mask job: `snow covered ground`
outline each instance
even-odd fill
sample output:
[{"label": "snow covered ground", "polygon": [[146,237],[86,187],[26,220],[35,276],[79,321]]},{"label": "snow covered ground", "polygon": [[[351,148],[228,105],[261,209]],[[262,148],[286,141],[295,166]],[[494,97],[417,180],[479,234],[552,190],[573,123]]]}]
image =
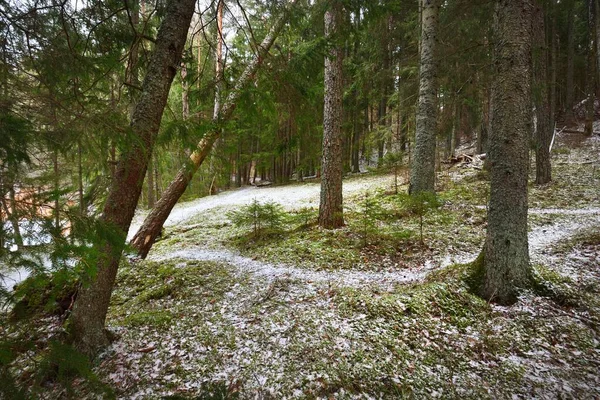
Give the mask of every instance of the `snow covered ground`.
[{"label": "snow covered ground", "polygon": [[[296,184],[284,186],[258,187],[245,187],[220,193],[214,196],[210,196],[187,202],[179,203],[175,206],[165,223],[166,227],[178,225],[194,217],[203,212],[219,207],[234,207],[246,205],[256,200],[262,203],[267,202],[277,202],[288,210],[298,209],[304,207],[319,207],[320,182],[310,182],[310,183]],[[354,176],[343,183],[344,197],[369,190],[384,189],[391,186],[393,177],[368,175],[366,176]],[[128,239],[132,238],[140,227],[147,212],[140,210],[133,219],[128,235]]]}]

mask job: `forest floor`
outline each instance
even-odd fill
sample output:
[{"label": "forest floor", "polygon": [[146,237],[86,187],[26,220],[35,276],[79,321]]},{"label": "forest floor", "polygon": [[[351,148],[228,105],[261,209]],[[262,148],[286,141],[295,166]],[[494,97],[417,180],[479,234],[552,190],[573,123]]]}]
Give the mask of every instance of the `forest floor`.
[{"label": "forest floor", "polygon": [[[119,337],[102,355],[94,372],[122,398],[254,398],[262,399],[323,398],[549,398],[600,398],[600,137],[587,138],[572,133],[558,137],[553,154],[553,183],[543,186],[530,185],[529,246],[536,277],[544,283],[544,294],[524,292],[516,304],[507,308],[488,303],[469,293],[464,263],[475,260],[482,246],[485,234],[488,182],[484,173],[471,165],[445,166],[438,179],[441,205],[424,213],[422,245],[419,224],[406,195],[393,195],[391,174],[364,174],[344,180],[345,227],[334,231],[319,229],[315,223],[319,183],[302,183],[278,187],[241,189],[179,205],[170,219],[162,239],[156,243],[147,260],[123,261],[106,323]],[[289,214],[285,227],[256,234],[232,224],[228,214],[255,200],[280,202]],[[58,329],[58,323],[48,323],[44,329],[45,336]]]}]

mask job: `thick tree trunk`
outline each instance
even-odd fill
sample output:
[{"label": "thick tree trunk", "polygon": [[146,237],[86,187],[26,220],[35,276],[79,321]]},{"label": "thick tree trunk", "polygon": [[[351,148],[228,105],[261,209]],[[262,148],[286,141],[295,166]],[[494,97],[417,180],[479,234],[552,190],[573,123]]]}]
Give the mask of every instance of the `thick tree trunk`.
[{"label": "thick tree trunk", "polygon": [[534,73],[535,81],[534,100],[536,111],[536,117],[537,121],[535,133],[536,178],[536,184],[545,184],[551,181],[550,143],[552,139],[554,127],[551,122],[550,104],[551,98],[549,76],[548,55],[549,55],[546,31],[544,10],[539,3],[535,10],[534,23],[534,39],[535,45],[534,58],[535,69]]},{"label": "thick tree trunk", "polygon": [[409,193],[435,192],[436,129],[437,115],[437,40],[437,33],[439,21],[440,0],[423,0],[422,17],[422,34],[420,46],[420,79],[419,98],[416,119],[416,132],[414,154],[411,170],[410,185]]},{"label": "thick tree trunk", "polygon": [[[343,174],[342,157],[342,139],[341,135],[343,82],[342,75],[343,52],[341,46],[336,42],[325,56],[325,71],[324,84],[325,90],[324,105],[322,170],[319,215],[318,222],[321,227],[331,229],[340,227],[344,225],[343,212],[342,183]],[[330,40],[337,41],[343,18],[343,6],[339,0],[333,0],[325,15],[325,37]]]},{"label": "thick tree trunk", "polygon": [[527,220],[528,143],[531,137],[532,125],[530,108],[531,102],[531,64],[532,19],[533,7],[532,0],[496,0],[494,27],[497,40],[494,49],[494,66],[495,72],[492,90],[492,114],[489,156],[491,164],[487,235],[483,253],[481,292],[483,298],[503,304],[510,304],[516,301],[519,288],[525,287],[530,283],[531,273],[528,249]]},{"label": "thick tree trunk", "polygon": [[253,80],[255,74],[279,33],[287,20],[289,8],[295,4],[298,0],[291,0],[288,7],[275,23],[263,41],[257,48],[257,53],[255,57],[247,67],[224,103],[221,107],[219,113],[213,120],[215,127],[212,131],[208,132],[198,144],[191,156],[187,165],[180,169],[177,175],[163,194],[156,205],[145,219],[142,226],[131,241],[132,246],[136,249],[140,257],[145,258],[159,234],[172,209],[186,189],[192,177],[209,153],[214,143],[221,133],[220,125],[229,119],[233,113],[237,102],[244,87]]},{"label": "thick tree trunk", "polygon": [[89,260],[95,269],[80,287],[71,318],[71,331],[76,347],[87,354],[92,355],[109,342],[104,330],[106,316],[110,299],[127,233],[137,205],[155,137],[158,131],[170,88],[178,67],[196,2],[195,0],[168,1],[166,12],[157,36],[155,47],[142,88],[142,93],[135,107],[130,125],[132,133],[136,139],[132,141],[134,145],[126,149],[120,157],[103,211],[101,221],[114,230],[115,237],[105,240],[96,246],[96,253],[100,255],[96,260]]}]

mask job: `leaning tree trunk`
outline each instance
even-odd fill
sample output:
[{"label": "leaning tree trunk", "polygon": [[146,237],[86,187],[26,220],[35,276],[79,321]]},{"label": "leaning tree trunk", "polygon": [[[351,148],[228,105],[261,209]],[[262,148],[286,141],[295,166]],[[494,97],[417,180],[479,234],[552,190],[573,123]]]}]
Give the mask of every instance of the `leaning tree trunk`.
[{"label": "leaning tree trunk", "polygon": [[419,98],[416,119],[416,130],[414,156],[411,168],[410,185],[409,192],[413,194],[423,192],[435,192],[436,132],[437,110],[437,33],[439,21],[440,0],[422,0],[422,35],[420,45],[420,77]]},{"label": "leaning tree trunk", "polygon": [[133,137],[132,146],[126,149],[120,157],[102,214],[101,221],[114,230],[113,238],[107,239],[96,245],[95,253],[100,255],[94,260],[98,264],[87,280],[80,288],[71,319],[72,335],[77,348],[88,355],[92,355],[109,342],[104,329],[106,316],[113,287],[126,236],[138,202],[155,138],[160,126],[162,116],[172,82],[178,67],[196,2],[195,0],[168,1],[166,12],[157,36],[155,49],[152,55],[142,87],[142,93],[134,109],[130,126]]},{"label": "leaning tree trunk", "polygon": [[487,234],[483,254],[480,293],[483,298],[503,304],[510,304],[517,300],[518,289],[528,285],[531,277],[531,270],[528,251],[527,220],[528,143],[531,136],[532,125],[530,109],[531,101],[531,65],[532,17],[533,9],[532,0],[497,0],[494,21],[495,34],[497,39],[494,49],[494,64],[495,74],[492,89],[492,114],[489,155],[491,168]]},{"label": "leaning tree trunk", "polygon": [[177,175],[164,192],[156,205],[145,219],[142,226],[132,239],[131,244],[137,251],[140,257],[145,258],[159,234],[172,209],[186,189],[191,179],[209,153],[213,145],[221,132],[220,126],[232,116],[237,102],[244,87],[253,80],[255,74],[287,20],[289,8],[295,4],[298,0],[291,0],[288,7],[275,23],[263,41],[257,48],[256,56],[246,68],[237,82],[235,87],[220,108],[219,112],[213,120],[215,128],[206,134],[198,144],[186,165],[178,171]]},{"label": "leaning tree trunk", "polygon": [[[324,88],[325,86],[324,105],[322,167],[319,216],[318,222],[321,227],[331,229],[340,227],[344,225],[343,212],[342,183],[343,174],[342,145],[342,132],[341,128],[342,116],[342,101],[343,81],[342,76],[343,48],[336,42],[325,56]],[[338,0],[333,0],[325,15],[325,36],[327,40],[339,41],[339,33],[343,18],[342,3]]]},{"label": "leaning tree trunk", "polygon": [[550,143],[552,138],[554,128],[551,122],[551,115],[550,106],[551,97],[549,76],[548,71],[548,42],[546,37],[545,14],[543,9],[539,3],[535,11],[534,33],[535,39],[535,80],[534,101],[536,109],[536,117],[537,121],[535,135],[536,175],[536,184],[545,184],[551,181]]}]

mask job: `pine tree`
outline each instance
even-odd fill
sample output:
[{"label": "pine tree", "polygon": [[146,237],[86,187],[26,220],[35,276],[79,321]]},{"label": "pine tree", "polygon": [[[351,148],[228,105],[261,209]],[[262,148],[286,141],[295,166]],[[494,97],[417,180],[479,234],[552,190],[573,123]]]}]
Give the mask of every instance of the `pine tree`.
[{"label": "pine tree", "polygon": [[435,192],[435,162],[437,122],[437,78],[438,72],[437,68],[438,62],[437,55],[440,0],[422,0],[422,23],[420,52],[420,80],[419,97],[416,120],[416,129],[415,146],[413,162],[411,167],[410,188],[410,193]]},{"label": "pine tree", "polygon": [[492,115],[489,157],[491,166],[487,237],[478,267],[478,290],[483,298],[503,304],[510,304],[516,301],[519,289],[529,285],[531,276],[528,248],[527,219],[528,142],[531,137],[532,124],[530,111],[531,99],[532,37],[532,22],[534,7],[531,0],[497,0],[494,21],[494,30],[496,38],[494,49],[494,74],[492,88]]},{"label": "pine tree", "polygon": [[325,75],[324,122],[322,168],[319,216],[318,222],[321,227],[332,229],[344,226],[343,211],[342,186],[343,171],[342,158],[342,132],[341,128],[342,116],[343,79],[342,75],[343,51],[339,43],[339,35],[343,18],[343,8],[341,2],[336,0],[332,2],[325,14],[325,38],[334,41],[325,58]]},{"label": "pine tree", "polygon": [[148,163],[159,127],[171,84],[178,68],[196,2],[193,0],[169,1],[156,41],[156,45],[142,87],[142,93],[133,112],[130,128],[137,141],[121,155],[103,212],[101,220],[116,231],[118,239],[96,244],[102,249],[103,255],[98,259],[95,273],[81,286],[71,317],[72,336],[78,349],[87,354],[94,354],[108,341],[104,328],[106,316],[114,283],[126,236],[137,205]]}]

